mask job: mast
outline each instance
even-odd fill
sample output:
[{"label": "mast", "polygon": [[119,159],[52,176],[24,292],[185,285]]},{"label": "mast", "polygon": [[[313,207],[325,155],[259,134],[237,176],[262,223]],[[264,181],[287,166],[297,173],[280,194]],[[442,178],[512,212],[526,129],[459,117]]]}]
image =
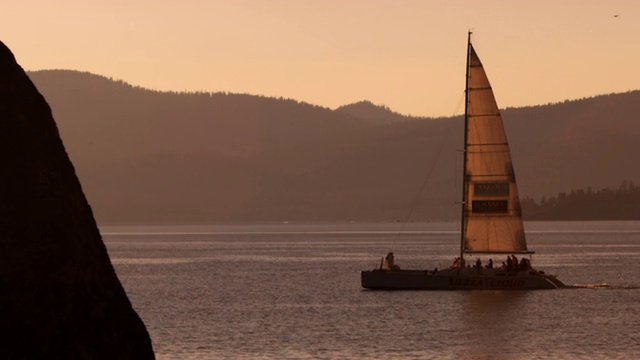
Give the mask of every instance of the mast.
[{"label": "mast", "polygon": [[468,129],[468,113],[469,91],[469,71],[470,65],[471,43],[470,41],[472,32],[468,31],[467,59],[466,64],[465,93],[465,104],[464,127],[464,138],[463,161],[463,176],[462,185],[463,189],[462,193],[461,212],[461,230],[460,253],[461,264],[464,257],[465,231],[466,226],[467,188],[467,151]]}]

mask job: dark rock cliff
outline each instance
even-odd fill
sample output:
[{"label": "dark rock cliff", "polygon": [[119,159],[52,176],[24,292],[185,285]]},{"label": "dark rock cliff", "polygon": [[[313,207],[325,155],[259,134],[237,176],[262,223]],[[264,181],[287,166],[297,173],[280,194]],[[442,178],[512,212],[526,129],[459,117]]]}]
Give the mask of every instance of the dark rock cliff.
[{"label": "dark rock cliff", "polygon": [[0,331],[3,335],[0,350],[0,358],[30,358],[153,359],[154,355],[149,335],[142,321],[133,309],[114,271],[92,213],[62,142],[48,104],[16,61],[10,50],[0,42]]}]

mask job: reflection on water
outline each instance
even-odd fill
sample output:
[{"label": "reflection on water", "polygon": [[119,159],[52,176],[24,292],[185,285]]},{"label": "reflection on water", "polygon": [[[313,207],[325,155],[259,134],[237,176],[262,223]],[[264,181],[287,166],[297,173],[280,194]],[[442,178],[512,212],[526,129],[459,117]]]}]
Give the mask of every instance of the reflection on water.
[{"label": "reflection on water", "polygon": [[505,356],[516,358],[519,353],[527,344],[517,343],[513,341],[505,341],[505,339],[512,339],[519,334],[527,331],[528,325],[523,319],[523,313],[527,308],[527,298],[530,292],[522,291],[473,291],[462,293],[463,298],[460,304],[462,309],[459,313],[461,317],[460,322],[468,325],[460,335],[467,340],[461,350],[463,354],[471,354],[475,357],[480,358],[490,357],[497,352]]},{"label": "reflection on water", "polygon": [[393,231],[396,224],[298,225],[187,227],[172,228],[136,227],[103,229],[108,250],[118,274],[134,306],[146,323],[159,359],[200,359],[223,358],[246,359],[366,359],[592,359],[636,358],[640,356],[640,335],[635,329],[640,316],[636,308],[640,298],[640,222],[615,223],[535,223],[528,237],[530,247],[534,250],[533,265],[557,276],[567,284],[610,284],[606,287],[540,291],[487,291],[457,292],[399,291],[385,292],[362,290],[359,281],[359,270],[376,268],[382,255],[393,249],[402,268],[428,268],[448,266],[457,253],[459,240],[453,224],[415,225],[410,233],[399,235]]}]

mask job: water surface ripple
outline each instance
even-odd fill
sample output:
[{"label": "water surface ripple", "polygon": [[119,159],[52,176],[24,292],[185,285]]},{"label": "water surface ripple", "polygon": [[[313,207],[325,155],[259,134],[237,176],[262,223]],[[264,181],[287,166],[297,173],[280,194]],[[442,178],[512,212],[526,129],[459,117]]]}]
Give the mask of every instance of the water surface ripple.
[{"label": "water surface ripple", "polygon": [[360,286],[359,271],[376,267],[382,255],[393,249],[399,265],[405,268],[448,267],[458,250],[457,223],[412,224],[405,233],[398,234],[398,224],[334,224],[318,225],[290,224],[177,227],[105,227],[101,229],[114,266],[134,306],[147,325],[158,359],[539,359],[640,359],[640,332],[637,325],[640,320],[640,222],[559,223],[526,223],[529,247],[534,250],[533,265],[579,288],[553,291],[477,291],[443,292],[411,291],[384,292],[363,290]]}]

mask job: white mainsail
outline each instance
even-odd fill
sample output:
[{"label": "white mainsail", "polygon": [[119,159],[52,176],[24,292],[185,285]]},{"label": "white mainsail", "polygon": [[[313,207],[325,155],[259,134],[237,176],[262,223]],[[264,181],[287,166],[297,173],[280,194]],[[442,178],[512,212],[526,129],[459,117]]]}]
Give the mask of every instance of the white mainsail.
[{"label": "white mainsail", "polygon": [[490,84],[483,67],[471,43],[469,43],[466,118],[465,169],[463,209],[463,236],[462,243],[464,252],[473,253],[530,253],[527,249],[517,188],[509,148],[500,113]]}]

